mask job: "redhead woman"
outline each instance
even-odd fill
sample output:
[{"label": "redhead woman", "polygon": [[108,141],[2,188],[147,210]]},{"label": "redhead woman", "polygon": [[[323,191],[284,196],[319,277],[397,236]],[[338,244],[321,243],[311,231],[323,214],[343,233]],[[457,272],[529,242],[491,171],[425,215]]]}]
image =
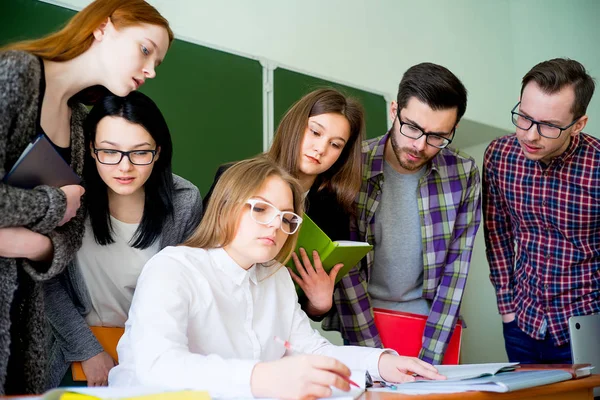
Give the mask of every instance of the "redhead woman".
[{"label": "redhead woman", "polygon": [[[156,75],[156,68],[164,59],[173,37],[167,21],[151,6],[142,0],[96,0],[72,18],[62,30],[40,39],[12,44],[0,50],[0,179],[10,170],[28,144],[39,134],[46,135],[56,149],[78,174],[82,174],[84,151],[82,124],[87,112],[81,101],[91,90],[101,88],[120,96],[125,96]],[[37,393],[43,389],[46,363],[42,293],[39,282],[57,275],[72,258],[81,244],[83,229],[82,213],[79,207],[84,188],[74,185],[58,188],[42,186],[27,190],[0,183],[0,325],[0,394],[23,393]]]}]

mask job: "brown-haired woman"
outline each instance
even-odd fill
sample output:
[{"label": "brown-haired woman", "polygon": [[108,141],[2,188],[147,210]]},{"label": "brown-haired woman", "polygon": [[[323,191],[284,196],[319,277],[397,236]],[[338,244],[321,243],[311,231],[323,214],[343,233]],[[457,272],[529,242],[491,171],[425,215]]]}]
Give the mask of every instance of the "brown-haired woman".
[{"label": "brown-haired woman", "polygon": [[[40,134],[46,135],[56,149],[80,176],[82,171],[84,152],[82,125],[86,112],[77,95],[93,87],[103,87],[120,96],[125,96],[156,75],[155,68],[163,60],[173,38],[168,22],[151,6],[142,0],[96,0],[72,18],[63,29],[44,38],[12,44],[0,50],[0,178],[9,171],[29,143]],[[0,182],[0,270],[0,324],[4,329],[0,329],[0,394],[40,392],[44,388],[45,366],[45,344],[42,291],[38,282],[56,276],[73,257],[81,243],[83,228],[82,212],[79,208],[83,188],[75,184],[59,188],[40,186],[33,189],[21,189]]]},{"label": "brown-haired woman", "polygon": [[[361,183],[361,143],[364,138],[364,112],[360,103],[332,88],[324,88],[310,92],[293,104],[283,117],[276,132],[274,141],[270,149],[266,154],[287,171],[299,180],[305,195],[306,214],[333,240],[350,240],[349,221],[354,212],[353,205]],[[307,297],[300,300],[303,308],[311,318],[318,320],[331,309],[335,278],[342,264],[335,266],[328,275],[317,260],[314,266],[299,261],[294,253],[293,257],[301,276],[297,276],[291,270],[292,277],[302,288]],[[215,181],[204,200],[204,209],[206,210],[214,187],[220,176],[232,164],[227,164],[220,167],[216,174]]]}]

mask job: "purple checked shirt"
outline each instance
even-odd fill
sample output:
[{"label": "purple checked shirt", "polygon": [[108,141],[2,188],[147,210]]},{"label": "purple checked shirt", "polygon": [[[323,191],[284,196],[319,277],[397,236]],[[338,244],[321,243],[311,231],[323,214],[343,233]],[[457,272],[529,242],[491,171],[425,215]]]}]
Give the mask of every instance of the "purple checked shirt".
[{"label": "purple checked shirt", "polygon": [[[432,159],[418,185],[418,205],[421,222],[424,270],[423,297],[433,302],[424,333],[422,349],[419,356],[422,360],[440,365],[458,317],[459,310],[466,282],[475,236],[480,223],[480,181],[478,168],[472,158],[454,149],[444,148]],[[335,307],[324,321],[324,329],[338,329],[349,344],[377,347],[382,346],[374,320],[373,312],[367,288],[374,259],[374,252],[372,251],[336,285],[334,296]],[[385,143],[389,139],[387,135],[363,142],[362,150],[363,160],[363,182],[357,200],[357,220],[352,223],[352,239],[375,243],[374,229],[376,213],[382,190]]]}]

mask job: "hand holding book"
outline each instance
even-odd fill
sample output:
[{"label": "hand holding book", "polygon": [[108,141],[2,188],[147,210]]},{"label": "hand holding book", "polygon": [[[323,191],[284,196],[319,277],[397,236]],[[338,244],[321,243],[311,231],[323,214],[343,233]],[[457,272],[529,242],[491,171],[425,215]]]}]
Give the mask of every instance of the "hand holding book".
[{"label": "hand holding book", "polygon": [[63,217],[57,226],[62,226],[75,216],[80,206],[80,200],[85,190],[79,185],[80,178],[63,159],[45,134],[40,134],[29,144],[7,174],[1,179],[4,183],[18,188],[31,189],[41,185],[46,185],[60,188],[65,195],[67,206]]},{"label": "hand holding book", "polygon": [[82,186],[78,185],[67,185],[60,188],[65,195],[66,199],[66,203],[65,213],[62,219],[57,226],[62,226],[72,219],[76,214],[81,204],[81,198],[85,192],[85,190]]},{"label": "hand holding book", "polygon": [[293,252],[292,257],[297,275],[291,267],[289,270],[293,280],[302,290],[308,299],[308,303],[306,309],[307,314],[312,315],[321,315],[326,313],[332,308],[332,297],[337,275],[344,264],[338,263],[330,270],[329,275],[324,269],[318,251],[314,250],[312,253],[312,264],[305,249],[300,247],[299,252],[302,260]]},{"label": "hand holding book", "polygon": [[[370,244],[365,242],[345,241],[333,241],[306,215],[304,215],[298,238],[295,252],[299,254],[303,258],[300,249],[305,249],[308,261],[317,267],[314,259],[311,259],[315,251],[316,251],[323,270],[331,276],[331,271],[335,268],[340,268],[334,277],[335,283],[339,282],[372,248]],[[294,258],[287,263],[287,267],[298,276],[302,276],[295,265]],[[297,283],[297,289],[299,292],[303,289]]]}]

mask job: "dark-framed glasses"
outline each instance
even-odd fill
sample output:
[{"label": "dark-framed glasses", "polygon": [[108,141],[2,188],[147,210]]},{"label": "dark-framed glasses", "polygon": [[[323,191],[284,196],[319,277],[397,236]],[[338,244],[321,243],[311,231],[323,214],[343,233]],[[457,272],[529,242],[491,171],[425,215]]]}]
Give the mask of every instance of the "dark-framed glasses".
[{"label": "dark-framed glasses", "polygon": [[518,102],[511,111],[512,123],[519,129],[527,131],[535,124],[537,125],[537,130],[540,136],[552,139],[556,139],[559,138],[563,131],[570,128],[572,126],[581,118],[581,116],[572,121],[569,125],[562,127],[549,123],[537,121],[516,111],[521,102]]},{"label": "dark-framed glasses", "polygon": [[257,223],[265,225],[270,224],[274,219],[279,217],[281,221],[280,227],[283,232],[289,235],[295,233],[302,223],[302,218],[298,215],[292,212],[286,211],[281,211],[273,205],[263,200],[255,199],[250,199],[245,203],[250,205],[251,209],[250,214],[251,218]]},{"label": "dark-framed glasses", "polygon": [[455,129],[454,127],[450,133],[448,133],[449,137],[444,136],[434,133],[426,133],[420,128],[414,125],[409,123],[403,122],[399,112],[398,111],[397,116],[400,126],[400,133],[406,137],[413,139],[418,139],[425,135],[426,139],[426,143],[431,146],[441,149],[446,147],[452,142],[456,127]]},{"label": "dark-framed glasses", "polygon": [[93,151],[96,156],[96,158],[100,163],[108,165],[117,165],[122,161],[123,157],[127,157],[132,165],[148,165],[152,163],[157,152],[156,150],[141,150],[123,151],[111,149],[99,149],[93,148]]}]

